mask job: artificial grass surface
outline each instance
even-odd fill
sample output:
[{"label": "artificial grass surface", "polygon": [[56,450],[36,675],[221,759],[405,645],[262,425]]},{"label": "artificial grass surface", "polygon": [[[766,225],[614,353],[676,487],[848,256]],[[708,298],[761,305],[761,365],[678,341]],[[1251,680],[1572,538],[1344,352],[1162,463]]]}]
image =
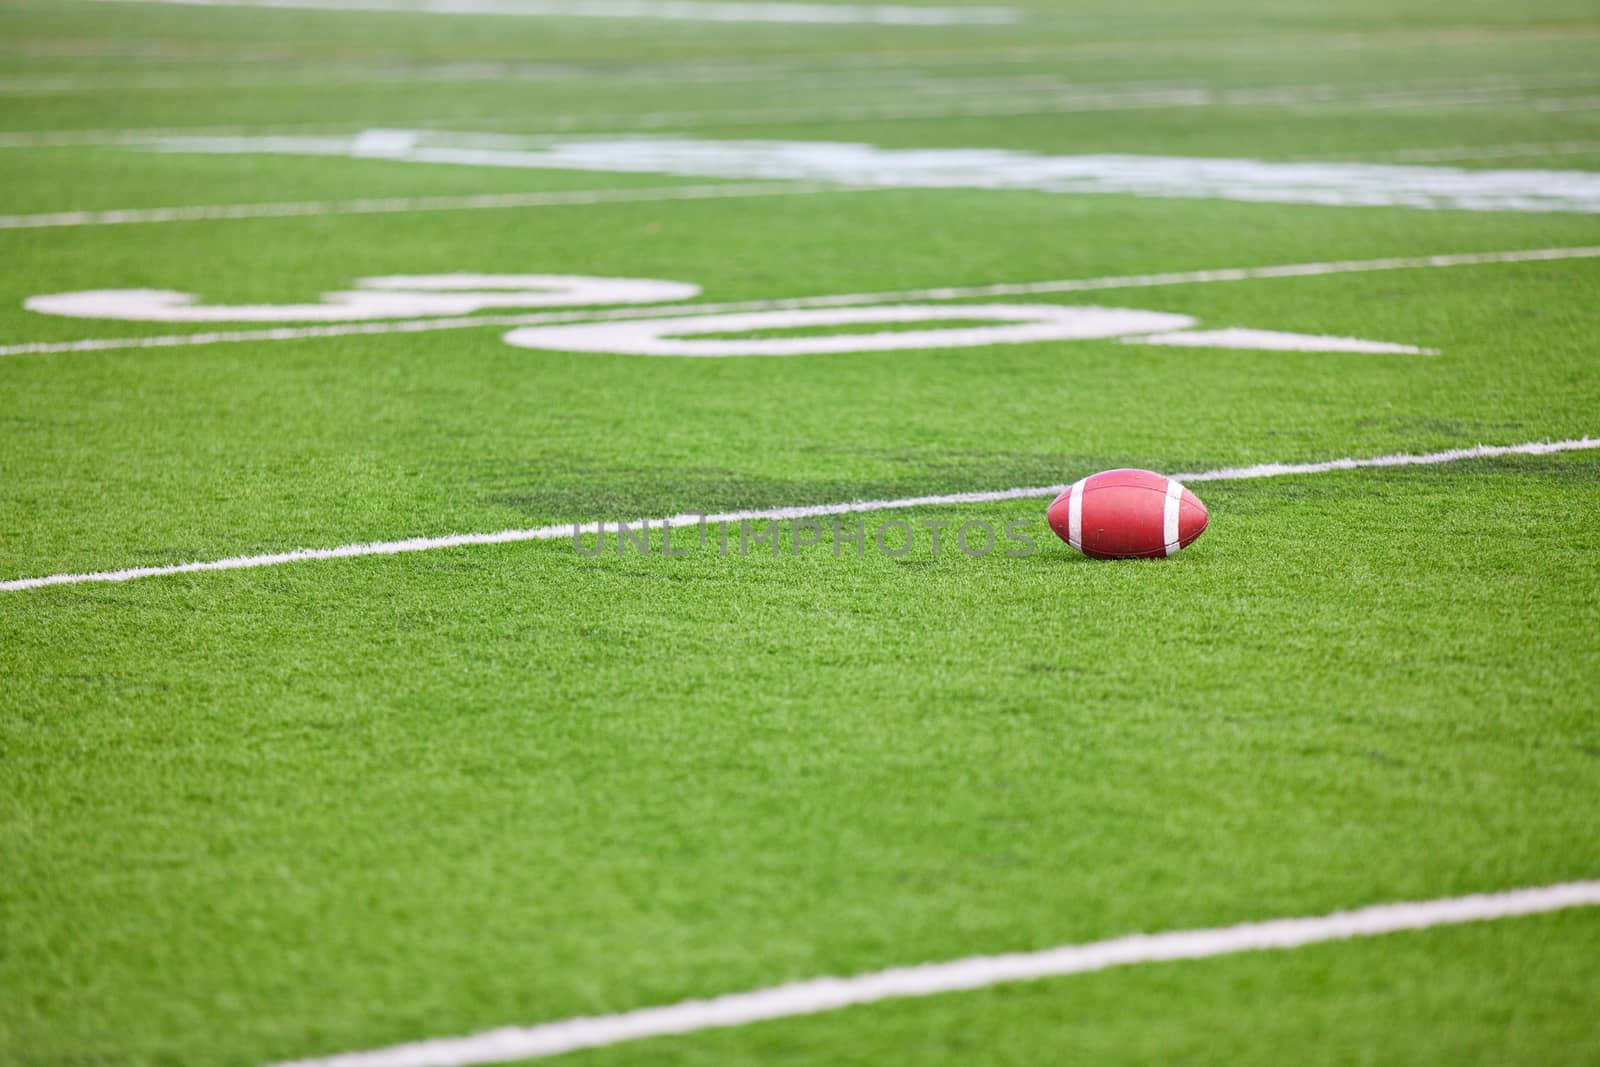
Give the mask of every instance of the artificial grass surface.
[{"label": "artificial grass surface", "polygon": [[573,1065],[692,1064],[726,1062],[876,1064],[885,1062],[1030,1064],[1048,1062],[1272,1063],[1284,1049],[1299,1063],[1334,1065],[1532,1062],[1587,1065],[1600,1055],[1592,1028],[1583,1021],[1593,1003],[1582,947],[1596,934],[1593,916],[1565,916],[1505,926],[1439,931],[1363,944],[1318,946],[1289,957],[1271,954],[1100,974],[1086,981],[1067,979],[921,1002],[887,1003],[857,1014],[847,1025],[825,1016],[573,1055]]},{"label": "artificial grass surface", "polygon": [[[1582,435],[1593,430],[1594,395],[1583,387],[1591,360],[1596,268],[1581,261],[1095,292],[1096,303],[1195,314],[1206,326],[1242,325],[1369,337],[1438,347],[1440,356],[1366,356],[1163,349],[1097,342],[765,360],[675,360],[537,352],[505,346],[497,329],[14,359],[5,369],[22,386],[7,417],[14,448],[0,462],[11,489],[2,548],[8,577],[194,559],[353,541],[707,510],[1054,484],[1103,467],[1132,464],[1175,471]],[[949,236],[922,249],[891,286],[935,283]],[[694,266],[671,272],[670,251],[636,236],[640,273],[694,280]],[[1031,272],[1012,267],[1003,279],[1093,274],[1050,263],[1042,248]],[[774,283],[751,273],[707,294],[740,297]],[[64,320],[61,329],[137,335],[136,325]],[[805,212],[798,204],[730,207],[778,221]],[[968,267],[955,281],[994,279],[999,264]],[[1153,262],[1122,259],[1104,266],[1109,273],[1135,272]],[[419,270],[421,251],[408,261],[387,260],[381,270]],[[868,266],[857,266],[834,291],[865,283]],[[811,244],[819,271],[829,255],[820,239]],[[224,297],[271,299],[265,287]],[[1293,248],[1250,255],[1283,262]]]},{"label": "artificial grass surface", "polygon": [[[1595,508],[1594,461],[1552,458],[1206,487],[1214,528],[1174,565],[1106,567],[1071,558],[1058,543],[1030,560],[868,557],[583,559],[561,543],[48,592],[5,617],[12,712],[7,717],[8,987],[28,990],[7,1019],[9,1048],[143,1062],[238,1062],[677,999],[785,979],[925,959],[1586,876],[1594,856],[1596,533],[1565,518]],[[1530,1060],[1563,1055],[1573,1020],[1559,1011],[1524,1034]],[[957,512],[1036,520],[1038,504]],[[1565,995],[1593,1001],[1580,969]],[[806,1025],[852,1028],[857,1012]]]},{"label": "artificial grass surface", "polygon": [[[1106,566],[1079,559],[1044,529],[1042,500],[865,517],[1031,522],[1036,555],[845,555],[585,557],[554,541],[0,594],[0,1062],[26,1064],[247,1064],[653,1004],[890,965],[1592,877],[1600,860],[1600,453],[1197,485],[1213,516],[1205,538],[1170,562]],[[1072,343],[778,359],[673,360],[513,350],[495,328],[0,359],[0,579],[427,534],[1050,484],[1130,463],[1172,471],[1596,435],[1599,267],[1577,260],[1136,289],[1042,299],[1179,312],[1221,326],[1345,335],[1438,348],[1437,356],[1350,356]],[[540,131],[554,114],[635,130],[637,116],[682,110],[692,135],[1277,158],[1595,138],[1595,112],[1576,108],[1600,33],[1585,7],[1343,3],[1244,9],[1164,4],[1032,8],[1024,28],[897,30],[378,16],[67,3],[0,3],[0,51],[8,76],[85,78],[84,86],[5,93],[6,130],[314,123]],[[34,293],[137,286],[197,291],[211,302],[304,302],[362,276],[453,271],[641,276],[695,282],[711,302],[1600,242],[1593,217],[883,189],[763,200],[0,231],[0,344],[194,332],[212,327],[49,318],[20,308]],[[1273,954],[1110,972],[579,1054],[578,1063],[1593,1062],[1600,918],[1583,912]],[[682,184],[684,179],[272,156],[178,155],[106,146],[0,149],[1,212]],[[847,112],[1019,75],[1213,86],[1333,84],[1329,102],[890,121]],[[352,84],[360,64],[565,63],[545,79]],[[1521,98],[1376,108],[1361,101],[1372,86],[1547,77]],[[780,124],[707,112],[839,106],[835,118]],[[739,80],[694,84],[699,63],[746,64]],[[197,87],[95,88],[156,73]],[[1570,153],[1507,165],[1586,166]]]}]

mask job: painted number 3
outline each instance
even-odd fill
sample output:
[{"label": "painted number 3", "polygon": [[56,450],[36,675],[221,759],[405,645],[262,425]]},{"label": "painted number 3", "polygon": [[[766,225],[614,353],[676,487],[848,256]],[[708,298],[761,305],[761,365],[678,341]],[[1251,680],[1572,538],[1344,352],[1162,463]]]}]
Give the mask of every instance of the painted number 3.
[{"label": "painted number 3", "polygon": [[[1055,341],[1114,339],[1130,344],[1328,352],[1422,354],[1428,350],[1385,342],[1238,328],[1197,331],[1194,317],[1170,312],[1047,304],[894,304],[796,310],[764,310],[519,327],[505,335],[505,342],[521,348],[588,353],[683,357],[789,356],[910,349],[944,349]],[[33,296],[23,303],[28,310],[50,315],[167,323],[292,322],[321,323],[468,315],[488,309],[569,308],[656,304],[694,299],[702,290],[694,284],[652,279],[532,274],[502,275],[459,273],[359,278],[351,290],[325,293],[320,303],[296,305],[205,305],[193,293],[151,289],[96,290]],[[932,328],[906,328],[942,322],[951,324]]]}]

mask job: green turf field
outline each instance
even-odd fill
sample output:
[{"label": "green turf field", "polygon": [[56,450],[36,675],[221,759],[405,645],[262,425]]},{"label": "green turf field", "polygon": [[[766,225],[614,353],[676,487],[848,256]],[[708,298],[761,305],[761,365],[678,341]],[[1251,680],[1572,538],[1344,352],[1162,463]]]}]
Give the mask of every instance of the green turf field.
[{"label": "green turf field", "polygon": [[[1589,0],[1352,0],[925,3],[947,24],[744,21],[738,4],[715,20],[421,13],[81,0],[0,0],[0,1065],[264,1065],[673,1004],[832,975],[1600,878],[1600,448],[1600,129],[1600,13]],[[618,1043],[555,1059],[574,1064],[1600,1064],[1600,911],[1594,907],[1184,962],[1159,962]],[[1205,537],[1167,561],[1097,564],[1058,541],[1043,522],[1050,488],[1120,465],[1185,474],[1212,514]],[[906,330],[994,328],[993,306],[1106,308],[1299,338],[1287,347],[1152,343],[1153,328],[1095,337],[870,350]],[[805,322],[694,331],[688,343],[839,342],[839,353],[694,359],[562,348],[548,326],[624,327],[714,309],[733,314],[807,309]],[[502,303],[456,308],[451,290],[359,280],[436,275],[570,275],[679,283],[658,308],[583,295],[539,305],[501,281]],[[754,511],[747,554],[685,526],[624,553],[546,527]],[[772,515],[858,502],[866,547],[796,544],[810,530]],[[284,561],[273,554],[501,531],[511,539]],[[971,318],[842,325],[828,308],[967,307]],[[1024,531],[1032,551],[964,553],[951,541],[966,522]],[[1397,454],[1430,461],[1323,472],[1314,464]],[[913,533],[909,551],[879,552],[873,535],[895,521]],[[1555,443],[1556,449],[1460,458],[1458,449]],[[1330,337],[1390,347],[1329,352]]]}]

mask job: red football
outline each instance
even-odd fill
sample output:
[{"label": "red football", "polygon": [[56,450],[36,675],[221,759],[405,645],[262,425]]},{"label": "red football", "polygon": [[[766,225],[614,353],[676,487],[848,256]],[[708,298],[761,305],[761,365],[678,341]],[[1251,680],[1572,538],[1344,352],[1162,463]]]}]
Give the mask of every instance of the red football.
[{"label": "red football", "polygon": [[1101,559],[1148,558],[1170,556],[1195,541],[1208,526],[1208,512],[1200,500],[1178,482],[1155,472],[1137,469],[1115,469],[1094,474],[1070,486],[1053,501],[1046,514],[1050,527],[1067,543],[1090,557]]}]

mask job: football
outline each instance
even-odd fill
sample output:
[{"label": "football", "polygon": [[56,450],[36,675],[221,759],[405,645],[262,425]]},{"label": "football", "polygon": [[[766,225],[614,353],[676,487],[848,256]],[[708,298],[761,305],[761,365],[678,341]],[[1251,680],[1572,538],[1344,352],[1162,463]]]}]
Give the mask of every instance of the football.
[{"label": "football", "polygon": [[1179,482],[1146,469],[1116,469],[1093,474],[1071,485],[1054,500],[1047,511],[1048,524],[1062,540],[1093,559],[1153,558],[1170,556],[1195,541],[1206,530],[1210,516],[1202,502]]}]

